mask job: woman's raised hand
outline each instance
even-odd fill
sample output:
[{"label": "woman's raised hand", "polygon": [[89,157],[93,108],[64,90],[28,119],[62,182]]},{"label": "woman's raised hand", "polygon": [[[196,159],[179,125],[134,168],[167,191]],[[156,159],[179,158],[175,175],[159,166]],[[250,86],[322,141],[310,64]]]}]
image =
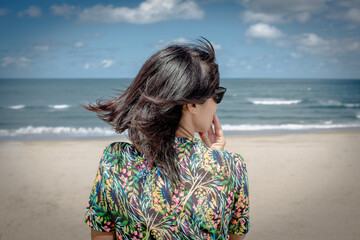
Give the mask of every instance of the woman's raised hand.
[{"label": "woman's raised hand", "polygon": [[200,137],[205,144],[209,147],[214,150],[224,150],[224,149],[226,142],[221,125],[218,118],[216,114],[215,114],[213,118],[212,125],[209,131],[207,132],[199,132]]}]

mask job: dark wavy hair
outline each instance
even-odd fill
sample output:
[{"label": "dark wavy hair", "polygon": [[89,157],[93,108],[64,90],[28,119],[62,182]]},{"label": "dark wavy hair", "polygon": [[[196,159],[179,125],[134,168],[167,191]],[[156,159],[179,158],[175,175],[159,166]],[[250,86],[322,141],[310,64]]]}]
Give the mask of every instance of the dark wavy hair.
[{"label": "dark wavy hair", "polygon": [[197,39],[198,43],[176,44],[170,45],[157,52],[146,61],[128,88],[117,97],[109,100],[98,99],[94,107],[90,102],[89,106],[80,105],[86,109],[97,113],[98,117],[114,127],[116,132],[121,133],[127,130],[127,135],[138,151],[150,160],[151,164],[160,168],[175,187],[180,180],[180,170],[176,162],[174,144],[175,136],[182,114],[183,105],[197,103],[201,104],[215,95],[215,90],[219,85],[219,77],[218,66],[215,62],[215,52],[211,43],[206,38]]}]

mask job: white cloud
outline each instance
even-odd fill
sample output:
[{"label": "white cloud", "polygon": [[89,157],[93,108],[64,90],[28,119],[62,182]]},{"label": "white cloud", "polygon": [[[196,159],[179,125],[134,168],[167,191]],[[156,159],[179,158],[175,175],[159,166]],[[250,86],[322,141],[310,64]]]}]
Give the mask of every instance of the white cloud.
[{"label": "white cloud", "polygon": [[112,60],[104,59],[101,63],[103,68],[108,68],[113,65],[114,61]]},{"label": "white cloud", "polygon": [[86,70],[90,69],[91,66],[90,63],[86,63],[84,66],[84,70],[85,68]]},{"label": "white cloud", "polygon": [[152,47],[158,49],[162,48],[167,45],[168,42],[167,42],[163,40],[160,40],[151,44]]},{"label": "white cloud", "polygon": [[316,55],[330,56],[335,55],[339,55],[351,52],[359,52],[360,48],[360,44],[358,39],[354,38],[334,39],[329,40],[321,38],[321,37],[314,33],[305,33],[300,35],[289,37],[287,40],[296,46],[298,50],[308,53]]},{"label": "white cloud", "polygon": [[221,50],[222,48],[223,47],[219,44],[218,44],[211,42],[212,46],[213,44],[214,50]]},{"label": "white cloud", "polygon": [[297,35],[287,35],[275,27],[267,24],[262,23],[258,23],[250,26],[244,34],[251,39],[261,39],[268,40],[268,42],[275,45],[279,47],[284,47],[295,48],[296,53],[291,51],[290,56],[295,59],[303,57],[305,53],[313,55],[330,56],[342,55],[351,53],[358,54],[360,53],[360,40],[355,37],[351,38],[329,39],[325,39],[315,33],[304,33]]},{"label": "white cloud", "polygon": [[241,60],[241,61],[238,59],[230,58],[226,64],[225,65],[227,68],[235,70],[244,70],[251,71],[253,68],[252,64],[254,64],[254,59],[247,59],[247,61]]},{"label": "white cloud", "polygon": [[234,67],[236,64],[236,60],[232,58],[231,59],[230,58],[226,64],[225,63],[226,67]]},{"label": "white cloud", "polygon": [[356,23],[360,23],[360,9],[352,8],[345,14],[345,19]]},{"label": "white cloud", "polygon": [[295,20],[301,23],[307,22],[310,19],[311,15],[325,11],[327,8],[326,2],[329,0],[285,0],[254,0],[250,1],[241,1],[242,5],[247,9],[242,14],[242,18],[244,22],[253,22],[276,23],[288,23]]},{"label": "white cloud", "polygon": [[263,23],[259,23],[251,26],[245,33],[246,36],[253,38],[258,38],[268,40],[268,42],[275,45],[279,47],[286,47],[295,48],[297,52],[291,52],[290,56],[295,59],[302,58],[304,53],[315,55],[330,56],[340,55],[348,53],[356,53],[360,52],[360,41],[356,38],[330,39],[332,40],[325,39],[321,37],[314,33],[305,33],[297,35],[291,36],[286,35],[276,28]]},{"label": "white cloud", "polygon": [[30,6],[29,8],[23,11],[20,11],[18,14],[19,17],[24,17],[26,15],[29,17],[35,18],[36,17],[40,17],[42,14],[42,12],[40,8],[36,6]]},{"label": "white cloud", "polygon": [[296,39],[300,46],[307,47],[318,47],[323,46],[329,44],[329,42],[321,38],[315,34],[313,33],[306,33],[301,35],[297,37],[296,38]]},{"label": "white cloud", "polygon": [[100,4],[89,8],[84,9],[80,12],[79,17],[80,20],[86,22],[96,22],[113,23],[126,22],[140,24],[145,24],[174,19],[202,19],[204,16],[204,11],[192,0],[183,1],[181,0],[169,0],[165,1],[159,0],[144,0],[137,8],[120,7],[116,7],[112,5],[105,6]]},{"label": "white cloud", "polygon": [[30,59],[28,59],[24,57],[20,57],[19,60],[21,64],[26,64],[30,62]]},{"label": "white cloud", "polygon": [[187,39],[182,37],[180,37],[175,39],[169,40],[171,41],[160,40],[156,42],[151,44],[152,47],[159,49],[164,48],[166,46],[174,44],[183,44],[190,43],[190,40]]},{"label": "white cloud", "polygon": [[327,8],[326,2],[329,0],[286,0],[287,1],[281,0],[253,0],[251,1],[242,2],[244,6],[256,12],[270,13],[291,14],[303,12],[307,12],[311,13],[323,11]]},{"label": "white cloud", "polygon": [[330,60],[331,63],[335,64],[339,63],[339,60],[335,58]]},{"label": "white cloud", "polygon": [[242,17],[243,21],[247,23],[250,22],[256,22],[273,23],[281,23],[285,22],[281,15],[277,14],[255,13],[257,12],[249,11],[244,11],[246,12],[242,13]]},{"label": "white cloud", "polygon": [[6,57],[2,59],[2,65],[1,63],[2,67],[6,67],[11,64],[15,62],[15,58],[10,57]]},{"label": "white cloud", "polygon": [[174,39],[169,42],[169,44],[176,44],[176,43],[180,44],[189,43],[190,41],[188,39],[180,37],[181,38]]},{"label": "white cloud", "polygon": [[1,67],[2,66],[4,68],[9,66],[12,65],[19,67],[26,67],[30,61],[31,60],[23,56],[18,58],[14,57],[6,57],[2,59]]},{"label": "white cloud", "polygon": [[62,4],[64,5],[53,5],[50,7],[50,11],[51,9],[53,15],[58,16],[62,16],[66,17],[66,18],[75,13],[77,7],[66,4]]},{"label": "white cloud", "polygon": [[245,33],[246,36],[254,38],[271,39],[277,39],[281,38],[285,36],[282,32],[275,27],[262,23],[257,23],[259,24],[255,24],[249,27]]},{"label": "white cloud", "polygon": [[47,51],[51,48],[49,46],[45,45],[35,45],[34,48],[35,50],[40,51]]},{"label": "white cloud", "polygon": [[78,48],[80,48],[84,46],[84,43],[79,41],[80,42],[76,42],[74,46]]},{"label": "white cloud", "polygon": [[100,63],[85,63],[84,68],[85,69],[87,70],[91,68],[93,69],[96,68],[108,68],[112,66],[115,62],[113,60],[107,59],[102,60]]},{"label": "white cloud", "polygon": [[349,51],[353,51],[358,50],[360,45],[359,42],[360,41],[355,41],[351,42],[346,45],[346,49]]},{"label": "white cloud", "polygon": [[5,16],[8,12],[9,11],[5,8],[0,8],[0,16]]},{"label": "white cloud", "polygon": [[335,47],[333,42],[324,39],[318,36],[317,34],[313,33],[306,33],[295,36],[289,37],[288,41],[290,41],[298,50],[303,52],[308,53],[315,55],[325,55],[330,54],[335,50],[331,47]]},{"label": "white cloud", "polygon": [[301,54],[292,52],[291,54],[290,52],[290,56],[295,59],[301,58],[303,56]]},{"label": "white cloud", "polygon": [[353,7],[355,6],[359,7],[360,5],[360,1],[358,0],[343,0],[341,1],[337,1],[336,4],[337,6],[344,7]]},{"label": "white cloud", "polygon": [[237,0],[245,8],[241,15],[243,22],[248,23],[259,23],[259,22],[271,24],[288,23],[295,21],[301,23],[305,23],[315,16],[319,19],[330,18],[340,20],[347,21],[351,24],[344,27],[348,29],[353,29],[358,27],[360,23],[360,0],[344,0],[340,1],[326,0],[270,0]]},{"label": "white cloud", "polygon": [[331,19],[335,19],[337,21],[341,20],[342,21],[348,22],[349,24],[345,26],[346,31],[347,30],[352,30],[358,28],[360,24],[360,1],[358,0],[341,0],[343,1],[338,1],[334,2],[334,5],[327,17]]},{"label": "white cloud", "polygon": [[296,19],[300,22],[303,23],[307,22],[310,18],[310,13],[308,12],[302,12],[295,15]]}]

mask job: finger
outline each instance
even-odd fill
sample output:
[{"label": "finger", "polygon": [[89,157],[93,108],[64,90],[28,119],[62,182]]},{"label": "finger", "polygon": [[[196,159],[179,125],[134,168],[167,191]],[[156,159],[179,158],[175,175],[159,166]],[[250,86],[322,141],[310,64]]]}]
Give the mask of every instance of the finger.
[{"label": "finger", "polygon": [[215,135],[215,133],[214,128],[212,123],[209,130],[208,129],[208,134],[209,136],[214,135]]},{"label": "finger", "polygon": [[223,136],[223,131],[219,120],[216,114],[215,113],[213,120],[213,122],[215,130],[215,134],[218,136]]},{"label": "finger", "polygon": [[206,133],[202,132],[199,132],[199,135],[202,141],[209,147],[212,145]]}]

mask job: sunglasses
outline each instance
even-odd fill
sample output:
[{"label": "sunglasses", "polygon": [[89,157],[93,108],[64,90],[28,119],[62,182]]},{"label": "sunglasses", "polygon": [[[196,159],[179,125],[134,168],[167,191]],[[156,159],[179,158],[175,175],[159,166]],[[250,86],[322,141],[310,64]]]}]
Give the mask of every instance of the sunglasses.
[{"label": "sunglasses", "polygon": [[218,104],[221,102],[226,91],[226,88],[223,87],[219,87],[215,89],[215,93],[216,95],[214,98],[215,102]]}]

